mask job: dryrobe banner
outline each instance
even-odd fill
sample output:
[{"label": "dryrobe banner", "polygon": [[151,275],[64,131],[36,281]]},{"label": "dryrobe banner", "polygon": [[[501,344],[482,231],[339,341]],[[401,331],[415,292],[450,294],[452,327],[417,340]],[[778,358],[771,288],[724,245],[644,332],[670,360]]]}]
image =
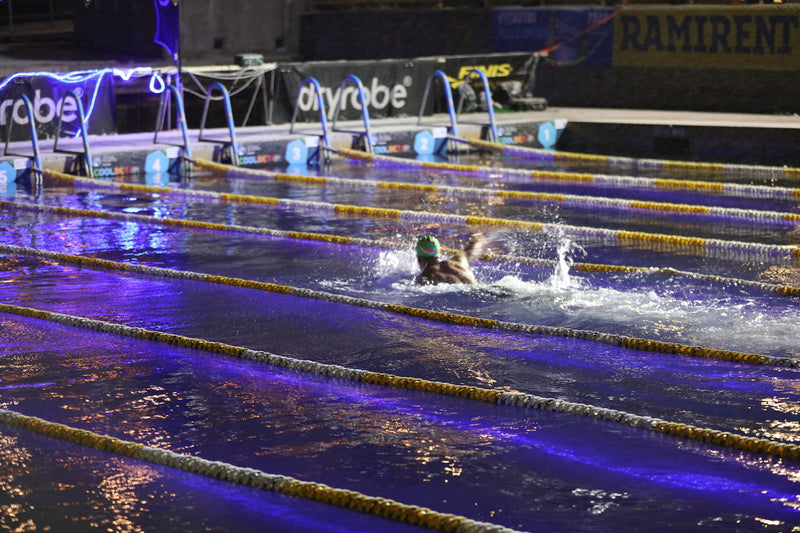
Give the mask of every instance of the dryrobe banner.
[{"label": "dryrobe banner", "polygon": [[612,61],[613,24],[614,8],[606,7],[593,7],[589,8],[502,8],[492,10],[492,52],[548,52],[551,61],[563,65],[578,64],[600,66],[610,66]]},{"label": "dryrobe banner", "polygon": [[273,120],[277,122],[291,120],[296,98],[298,111],[297,122],[319,122],[319,100],[314,85],[306,80],[313,78],[319,82],[321,99],[328,119],[332,120],[338,103],[338,120],[361,120],[361,104],[356,83],[348,76],[356,76],[362,83],[369,118],[384,117],[418,116],[427,85],[429,91],[425,114],[446,111],[442,78],[434,74],[441,70],[454,92],[470,73],[477,69],[485,73],[492,86],[497,82],[523,78],[526,71],[526,63],[530,58],[530,54],[499,54],[484,56],[458,56],[435,59],[362,61],[346,62],[322,62],[285,65],[279,72],[279,91]]},{"label": "dryrobe banner", "polygon": [[321,99],[328,119],[333,119],[338,104],[338,120],[361,119],[361,102],[356,82],[346,79],[350,76],[356,76],[361,82],[370,117],[386,117],[405,116],[417,114],[428,74],[434,70],[434,61],[402,61],[388,60],[370,62],[326,62],[295,64],[280,70],[283,92],[279,96],[290,120],[296,99],[298,110],[298,121],[319,121],[320,113],[319,99],[313,83],[302,81],[312,78],[319,82]]},{"label": "dryrobe banner", "polygon": [[78,77],[61,76],[61,80],[51,75],[31,76],[21,76],[17,75],[0,83],[0,130],[4,142],[10,127],[10,141],[31,141],[29,114],[22,95],[26,96],[30,102],[38,139],[56,138],[59,121],[59,112],[62,112],[60,137],[73,137],[80,132],[80,123],[78,105],[73,95],[81,101],[87,121],[88,132],[94,134],[114,133],[116,129],[113,109],[113,76],[96,73],[90,76]]},{"label": "dryrobe banner", "polygon": [[621,8],[616,16],[613,65],[629,67],[665,67],[744,70],[796,70],[800,59],[800,5],[760,5],[735,7],[715,6],[669,7],[655,8]]}]

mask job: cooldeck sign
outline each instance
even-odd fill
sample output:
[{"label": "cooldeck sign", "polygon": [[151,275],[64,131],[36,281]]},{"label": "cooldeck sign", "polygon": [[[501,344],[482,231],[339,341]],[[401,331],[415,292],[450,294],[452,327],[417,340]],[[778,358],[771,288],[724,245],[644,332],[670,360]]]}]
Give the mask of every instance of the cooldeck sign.
[{"label": "cooldeck sign", "polygon": [[760,5],[738,7],[706,6],[648,8],[621,8],[615,20],[614,65],[618,66],[772,70],[796,70],[800,56],[800,5]]},{"label": "cooldeck sign", "polygon": [[30,102],[38,139],[56,138],[60,112],[62,115],[60,136],[73,136],[79,132],[80,122],[75,96],[80,100],[86,115],[89,133],[113,133],[115,129],[113,106],[112,76],[98,74],[93,76],[79,77],[39,75],[23,76],[15,76],[13,80],[5,80],[0,91],[0,134],[5,141],[7,130],[11,131],[10,141],[21,141],[30,140],[29,113],[22,96],[26,96]]}]

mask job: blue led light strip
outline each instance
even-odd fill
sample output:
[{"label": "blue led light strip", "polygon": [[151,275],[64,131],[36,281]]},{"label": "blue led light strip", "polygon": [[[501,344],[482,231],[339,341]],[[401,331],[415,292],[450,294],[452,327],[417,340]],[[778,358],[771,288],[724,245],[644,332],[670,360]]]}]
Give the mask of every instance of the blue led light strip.
[{"label": "blue led light strip", "polygon": [[42,71],[16,73],[4,79],[0,84],[0,94],[16,80],[28,78],[46,78],[60,84],[82,84],[95,80],[94,87],[91,91],[90,97],[86,107],[86,118],[88,123],[94,110],[101,84],[107,75],[112,75],[125,83],[129,82],[133,79],[148,76],[150,80],[148,87],[153,94],[159,94],[164,91],[166,86],[160,72],[156,71],[149,67],[138,67],[130,69],[107,68],[101,69],[74,71],[67,73],[57,73]]}]

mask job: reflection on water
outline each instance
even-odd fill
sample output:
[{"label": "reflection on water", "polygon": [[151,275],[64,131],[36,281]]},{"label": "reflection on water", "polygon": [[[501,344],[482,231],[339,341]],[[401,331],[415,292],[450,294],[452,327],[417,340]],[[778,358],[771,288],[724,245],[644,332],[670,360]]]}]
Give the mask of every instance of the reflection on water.
[{"label": "reflection on water", "polygon": [[[360,491],[525,530],[605,531],[642,523],[657,531],[786,531],[799,521],[798,465],[603,422],[315,377],[213,355],[3,315],[0,319],[0,407],[158,447]],[[399,247],[393,251],[102,219],[5,210],[2,243],[308,288],[390,303],[520,323],[560,326],[787,357],[800,357],[800,320],[795,300],[728,283],[700,281],[661,273],[575,273],[572,261],[660,266],[787,285],[800,285],[796,264],[646,245],[599,242],[557,231],[539,234],[507,230],[485,231],[494,252],[555,261],[549,267],[479,261],[477,286],[417,286],[413,242],[420,233],[437,233],[447,247],[460,248],[473,228],[338,216],[317,210],[220,203],[158,195],[46,188],[34,199],[20,187],[15,199],[87,209],[393,240]],[[375,371],[554,397],[758,437],[800,444],[800,371],[638,352],[574,339],[516,334],[446,325],[358,307],[226,286],[83,267],[8,254],[0,259],[0,301]],[[267,523],[276,531],[403,531],[413,529],[383,520],[191,476],[0,427],[0,527],[11,530],[246,531]],[[792,226],[639,214],[497,198],[465,199],[438,192],[277,183],[267,180],[200,175],[172,186],[301,199],[659,232],[780,243],[796,243],[797,231]],[[347,167],[355,177],[533,190],[556,187],[542,180],[523,186],[499,172],[491,178],[428,171],[380,170],[363,165]],[[612,188],[580,184],[581,194],[622,196]],[[795,210],[783,202],[759,200],[759,209]],[[705,198],[701,202],[746,207],[749,201]],[[646,199],[652,192],[625,192]]]},{"label": "reflection on water", "polygon": [[23,433],[3,427],[0,431],[0,458],[5,459],[0,474],[0,528],[4,531],[54,531],[75,533],[97,529],[116,532],[159,531],[187,532],[210,531],[245,533],[268,523],[269,530],[281,533],[328,531],[343,533],[349,531],[388,531],[392,533],[419,531],[415,528],[307,501],[243,487],[112,456],[77,446],[69,445],[30,433]]},{"label": "reflection on water", "polygon": [[[630,518],[674,521],[671,509],[663,509],[663,500],[682,506],[681,525],[716,516],[726,527],[743,516],[767,516],[784,526],[791,517],[786,508],[796,504],[792,480],[785,477],[783,462],[752,457],[618,426],[558,414],[517,409],[315,377],[176,348],[21,320],[27,330],[43,329],[49,333],[38,375],[11,377],[7,385],[30,384],[43,375],[60,375],[54,386],[5,388],[2,405],[72,425],[186,453],[294,476],[452,512],[470,507],[472,515],[532,530],[535,524],[565,524],[580,528],[583,512],[609,526]],[[107,467],[78,460],[62,462],[69,470],[94,469],[96,509],[123,531],[142,530],[151,500],[142,497],[162,482],[163,470],[115,458]],[[33,465],[32,452],[6,451],[20,467],[16,475],[5,475],[4,482],[13,487],[43,474],[53,467]],[[96,364],[93,379],[82,379],[91,360]],[[75,499],[75,486],[62,486],[63,491]],[[58,457],[65,444],[51,441]],[[563,506],[583,511],[564,516]],[[18,444],[10,440],[8,448],[18,451]],[[775,504],[778,497],[788,504]]]}]

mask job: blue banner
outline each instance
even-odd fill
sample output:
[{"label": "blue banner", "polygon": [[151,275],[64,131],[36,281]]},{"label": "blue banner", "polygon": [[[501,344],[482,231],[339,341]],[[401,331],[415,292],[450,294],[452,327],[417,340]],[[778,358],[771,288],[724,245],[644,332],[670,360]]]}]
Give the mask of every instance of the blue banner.
[{"label": "blue banner", "polygon": [[154,42],[165,48],[172,59],[177,65],[180,43],[180,26],[178,0],[154,0],[155,4],[156,17],[157,27]]},{"label": "blue banner", "polygon": [[613,7],[567,8],[502,8],[492,10],[492,53],[525,52],[538,52],[546,54],[550,62],[562,65],[577,65],[608,66],[612,65],[613,47],[613,19],[616,11]]}]

